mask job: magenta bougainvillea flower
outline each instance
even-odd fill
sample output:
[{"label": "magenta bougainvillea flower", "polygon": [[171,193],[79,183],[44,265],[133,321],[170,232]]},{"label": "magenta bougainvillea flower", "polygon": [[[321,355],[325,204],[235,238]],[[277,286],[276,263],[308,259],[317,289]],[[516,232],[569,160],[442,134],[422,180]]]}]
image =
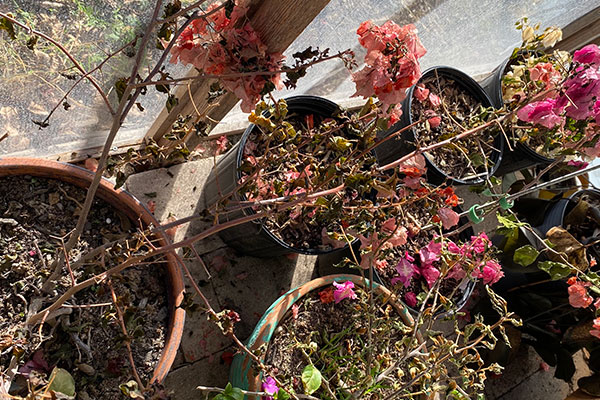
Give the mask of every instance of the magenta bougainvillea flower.
[{"label": "magenta bougainvillea flower", "polygon": [[595,44],[589,44],[574,52],[573,59],[575,61],[582,64],[600,64],[600,48]]},{"label": "magenta bougainvillea flower", "polygon": [[541,101],[533,102],[525,106],[517,111],[518,118],[523,121],[541,125],[547,128],[551,129],[564,123],[564,118],[559,115],[561,111],[557,104],[557,100],[552,98],[548,98]]},{"label": "magenta bougainvillea flower", "polygon": [[492,260],[488,260],[486,263],[479,267],[474,269],[472,275],[473,277],[482,279],[485,284],[493,284],[499,281],[504,275],[501,266],[496,261]]},{"label": "magenta bougainvillea flower", "polygon": [[346,298],[354,299],[358,298],[356,294],[353,290],[354,286],[354,283],[350,281],[347,281],[341,284],[333,281],[333,286],[336,288],[333,294],[336,305],[337,304]]},{"label": "magenta bougainvillea flower", "polygon": [[262,389],[267,395],[268,396],[263,396],[263,400],[273,400],[273,396],[274,396],[278,393],[279,389],[276,384],[276,383],[275,379],[269,376],[268,376],[264,382],[262,384]]},{"label": "magenta bougainvillea flower", "polygon": [[409,287],[411,281],[414,275],[417,275],[419,272],[417,266],[412,262],[416,261],[406,251],[405,255],[396,266],[395,268],[398,274],[396,281],[400,281],[405,287]]},{"label": "magenta bougainvillea flower", "polygon": [[422,248],[419,252],[420,259],[423,266],[428,265],[432,265],[436,261],[440,260],[440,253],[442,249],[442,243],[436,243],[432,240],[426,247]]},{"label": "magenta bougainvillea flower", "polygon": [[404,297],[405,299],[406,304],[410,307],[415,307],[417,304],[417,298],[414,292],[407,292]]}]

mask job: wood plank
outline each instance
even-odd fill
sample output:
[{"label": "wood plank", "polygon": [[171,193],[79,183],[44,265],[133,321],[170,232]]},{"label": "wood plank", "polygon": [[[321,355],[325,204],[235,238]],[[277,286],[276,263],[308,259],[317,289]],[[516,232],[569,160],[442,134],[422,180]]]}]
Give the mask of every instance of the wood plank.
[{"label": "wood plank", "polygon": [[[284,52],[327,4],[331,0],[312,0],[308,1],[288,0],[253,0],[250,4],[248,14],[250,23],[270,50],[274,52]],[[180,85],[175,93],[180,103],[172,109],[170,113],[164,108],[145,136],[158,141],[168,132],[179,115],[196,115],[195,108],[203,114],[209,107],[206,101],[210,85],[215,80],[207,79],[196,79],[189,85]],[[227,93],[219,98],[218,105],[210,109],[207,114],[212,120],[219,121],[237,104],[238,100],[234,95]],[[193,149],[199,141],[197,137],[193,135],[188,139],[188,146]],[[197,72],[193,69],[187,76],[196,76]],[[191,91],[193,102],[189,96]]]},{"label": "wood plank", "polygon": [[563,39],[557,44],[557,48],[571,52],[584,46],[589,43],[593,43],[600,44],[600,7],[598,7],[577,19],[563,28]]}]

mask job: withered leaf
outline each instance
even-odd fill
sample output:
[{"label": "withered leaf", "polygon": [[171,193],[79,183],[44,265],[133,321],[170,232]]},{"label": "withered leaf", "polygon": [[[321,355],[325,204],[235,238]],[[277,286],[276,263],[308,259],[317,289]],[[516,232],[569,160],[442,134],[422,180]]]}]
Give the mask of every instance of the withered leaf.
[{"label": "withered leaf", "polygon": [[[546,237],[553,245],[554,250],[560,253],[564,253],[567,257],[569,262],[581,271],[585,271],[589,266],[586,249],[577,239],[562,227],[553,227],[547,232]],[[549,251],[548,256],[553,261],[561,262],[562,260],[560,256]]]}]

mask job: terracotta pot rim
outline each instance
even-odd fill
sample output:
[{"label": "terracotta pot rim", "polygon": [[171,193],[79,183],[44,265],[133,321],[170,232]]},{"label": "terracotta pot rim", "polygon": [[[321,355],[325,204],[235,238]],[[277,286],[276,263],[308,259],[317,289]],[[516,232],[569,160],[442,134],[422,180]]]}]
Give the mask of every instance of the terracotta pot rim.
[{"label": "terracotta pot rim", "polygon": [[[184,295],[184,281],[175,258],[172,253],[166,253],[169,282],[167,286],[169,299],[169,314],[167,338],[160,358],[156,366],[150,382],[162,382],[167,375],[175,359],[182,336],[185,318],[185,311],[181,306]],[[0,177],[11,176],[28,175],[60,180],[86,189],[92,181],[94,173],[86,169],[74,165],[61,162],[31,158],[14,158],[0,157]],[[97,190],[97,196],[125,214],[134,221],[138,220],[146,226],[151,224],[158,227],[159,223],[146,207],[130,193],[121,189],[114,189],[114,185],[103,177]],[[168,240],[161,232],[158,236],[160,245],[165,245]]]}]

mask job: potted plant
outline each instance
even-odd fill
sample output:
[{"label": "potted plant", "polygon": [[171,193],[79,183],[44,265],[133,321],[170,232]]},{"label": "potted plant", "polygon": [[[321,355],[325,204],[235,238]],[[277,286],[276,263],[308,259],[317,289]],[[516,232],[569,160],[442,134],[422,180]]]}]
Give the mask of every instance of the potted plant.
[{"label": "potted plant", "polygon": [[[491,102],[481,87],[467,75],[455,69],[447,67],[434,67],[424,72],[418,83],[410,88],[402,104],[403,113],[400,121],[389,130],[380,133],[379,137],[384,138],[404,127],[412,127],[401,135],[377,147],[376,152],[379,164],[385,165],[416,149],[451,138],[478,125],[483,125],[490,114],[486,109],[491,106]],[[476,134],[424,153],[428,170],[428,178],[432,184],[439,184],[448,180],[452,184],[479,184],[494,173],[499,164],[504,146],[504,140],[498,129],[483,129]]]},{"label": "potted plant", "polygon": [[[374,156],[367,150],[374,142],[373,129],[367,129],[361,118],[353,120],[333,102],[313,96],[298,96],[277,102],[272,108],[261,102],[250,118],[254,123],[247,128],[240,141],[214,167],[205,185],[206,204],[223,222],[261,211],[271,214],[262,220],[239,225],[220,232],[220,236],[231,246],[246,254],[267,257],[293,252],[319,254],[330,252],[347,244],[345,240],[333,240],[327,232],[336,232],[340,237],[342,226],[339,216],[342,207],[372,206],[371,191],[366,174],[375,163]],[[325,193],[322,197],[303,201],[276,214],[277,201],[302,197],[312,191]],[[361,219],[346,221],[347,226],[359,223]],[[355,175],[355,183],[344,179]]]},{"label": "potted plant", "polygon": [[517,118],[511,121],[505,119],[504,130],[508,136],[513,150],[497,173],[501,175],[538,164],[547,165],[559,157],[563,159],[575,155],[591,158],[598,156],[597,140],[595,133],[596,116],[595,99],[598,94],[596,70],[599,63],[598,46],[593,44],[576,51],[571,55],[567,52],[549,49],[563,36],[559,28],[547,28],[540,34],[524,20],[519,22],[517,27],[522,30],[523,44],[514,51],[511,57],[488,78],[487,86],[496,101],[496,106],[505,106],[505,111],[515,114]]},{"label": "potted plant", "polygon": [[[13,376],[2,385],[10,393],[17,395],[30,390],[73,396],[75,391],[81,396],[120,398],[122,391],[151,393],[153,385],[162,382],[175,358],[183,330],[185,311],[181,308],[184,292],[183,280],[172,255],[166,255],[166,262],[157,260],[148,267],[139,267],[111,277],[107,284],[101,282],[71,298],[68,306],[46,315],[38,329],[32,329],[31,317],[46,305],[44,291],[49,290],[50,298],[62,294],[73,285],[110,268],[128,254],[122,247],[125,242],[134,247],[135,235],[123,241],[137,225],[156,226],[157,222],[149,211],[127,192],[113,189],[108,181],[102,181],[98,193],[99,200],[94,204],[89,224],[76,250],[84,256],[67,268],[72,279],[60,279],[56,285],[46,288],[54,254],[64,245],[60,238],[71,229],[85,193],[93,175],[90,171],[67,164],[42,160],[5,158],[0,161],[0,183],[3,187],[0,203],[3,215],[0,237],[2,245],[2,321],[2,367],[4,377]],[[103,257],[84,257],[87,249],[98,246],[103,250]],[[127,356],[126,346],[132,346],[131,354],[137,372],[133,374]],[[165,244],[165,238],[159,233],[156,237],[156,245]]]},{"label": "potted plant", "polygon": [[[459,373],[466,380],[454,379],[443,362],[453,355],[458,366],[475,360],[461,348],[456,353],[450,349],[440,332],[428,334],[431,340],[424,342],[418,330],[429,323],[416,325],[404,305],[383,286],[372,284],[357,276],[333,275],[314,280],[283,295],[267,310],[248,341],[247,348],[250,353],[259,354],[259,364],[246,353],[237,355],[233,361],[230,377],[232,386],[242,393],[282,398],[311,396],[324,399],[343,398],[354,395],[369,399],[385,396],[399,396],[416,399],[426,396],[467,395],[481,390],[486,370],[494,370],[495,366],[485,367],[477,362],[469,368],[461,368]],[[475,353],[482,336],[470,342]],[[463,343],[463,337],[459,337],[458,343]]]}]

